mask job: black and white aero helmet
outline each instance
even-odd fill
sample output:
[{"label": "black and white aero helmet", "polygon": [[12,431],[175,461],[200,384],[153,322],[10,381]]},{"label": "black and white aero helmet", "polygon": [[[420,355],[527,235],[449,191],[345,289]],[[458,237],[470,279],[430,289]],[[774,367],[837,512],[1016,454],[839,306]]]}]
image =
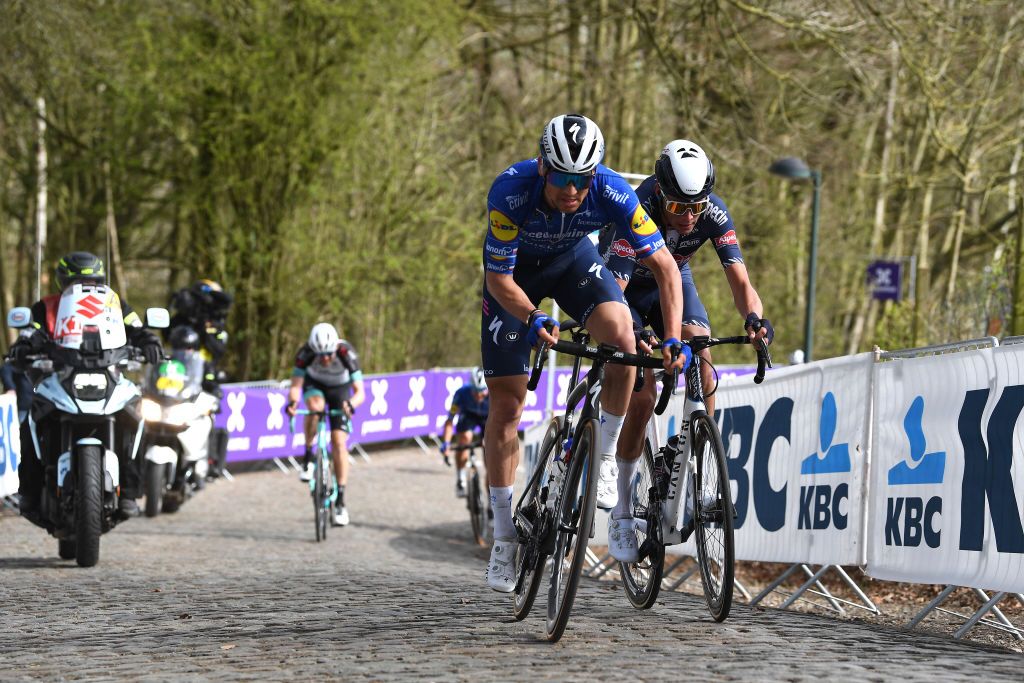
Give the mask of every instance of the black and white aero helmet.
[{"label": "black and white aero helmet", "polygon": [[695,202],[706,199],[713,190],[715,181],[715,171],[712,163],[700,146],[688,140],[679,139],[672,141],[666,145],[655,165],[655,174],[663,194],[678,199]]},{"label": "black and white aero helmet", "polygon": [[597,125],[591,119],[579,114],[565,114],[553,118],[546,126],[540,140],[540,153],[545,166],[556,171],[575,174],[592,172],[603,159],[605,148],[603,136]]}]

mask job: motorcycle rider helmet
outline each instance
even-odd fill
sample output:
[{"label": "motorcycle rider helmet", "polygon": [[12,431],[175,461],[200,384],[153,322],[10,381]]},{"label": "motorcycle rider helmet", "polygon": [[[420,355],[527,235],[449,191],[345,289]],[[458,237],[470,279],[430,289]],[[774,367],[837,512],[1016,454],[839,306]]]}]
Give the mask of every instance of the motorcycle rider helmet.
[{"label": "motorcycle rider helmet", "polygon": [[565,114],[553,118],[546,126],[540,139],[540,156],[545,166],[549,169],[560,172],[574,174],[592,173],[603,159],[605,148],[603,136],[596,123],[581,114]]},{"label": "motorcycle rider helmet", "polygon": [[309,335],[308,344],[313,351],[319,355],[326,355],[336,352],[339,340],[339,336],[337,331],[334,326],[329,323],[324,322],[314,325]]},{"label": "motorcycle rider helmet", "polygon": [[478,392],[481,392],[487,389],[484,371],[480,366],[472,368],[470,378],[470,383],[473,389]]},{"label": "motorcycle rider helmet", "polygon": [[78,251],[68,253],[59,260],[55,270],[56,281],[61,291],[63,291],[73,284],[78,283],[104,284],[106,276],[103,261],[90,252]]},{"label": "motorcycle rider helmet", "polygon": [[706,199],[714,189],[715,175],[713,164],[700,146],[688,140],[679,139],[669,142],[663,150],[655,165],[655,174],[663,195],[684,202],[699,202]]},{"label": "motorcycle rider helmet", "polygon": [[219,283],[209,279],[200,279],[195,282],[192,287],[194,291],[208,294],[212,292],[223,292],[223,289]]},{"label": "motorcycle rider helmet", "polygon": [[171,348],[175,350],[198,350],[200,345],[200,340],[199,335],[192,327],[186,326],[178,326],[173,329],[168,338],[168,342]]}]

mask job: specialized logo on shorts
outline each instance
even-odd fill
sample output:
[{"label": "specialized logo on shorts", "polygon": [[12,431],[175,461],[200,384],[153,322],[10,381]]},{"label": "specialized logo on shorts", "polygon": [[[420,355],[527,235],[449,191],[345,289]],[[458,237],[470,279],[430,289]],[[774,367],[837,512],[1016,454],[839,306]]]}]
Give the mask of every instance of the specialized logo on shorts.
[{"label": "specialized logo on shorts", "polygon": [[621,239],[613,242],[610,248],[611,253],[616,256],[626,258],[636,258],[636,253],[626,240]]},{"label": "specialized logo on shorts", "polygon": [[503,242],[509,242],[516,238],[519,230],[512,220],[498,210],[491,210],[489,214],[490,232],[497,239]]},{"label": "specialized logo on shorts", "polygon": [[648,236],[653,234],[657,231],[657,227],[645,211],[642,206],[638,205],[631,220],[631,229],[633,233],[639,236]]},{"label": "specialized logo on shorts", "polygon": [[714,239],[714,243],[717,249],[718,248],[730,245],[738,245],[738,240],[734,230],[731,230],[723,235]]},{"label": "specialized logo on shorts", "polygon": [[506,335],[506,339],[510,342],[514,342],[519,339],[519,335],[520,336],[518,332],[512,331],[514,332],[510,332]]}]

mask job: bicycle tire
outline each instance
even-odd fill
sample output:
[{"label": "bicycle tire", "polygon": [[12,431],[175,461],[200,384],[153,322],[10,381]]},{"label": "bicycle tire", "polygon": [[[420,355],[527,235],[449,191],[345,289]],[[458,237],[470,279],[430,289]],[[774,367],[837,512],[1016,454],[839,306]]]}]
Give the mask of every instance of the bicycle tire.
[{"label": "bicycle tire", "polygon": [[549,581],[547,635],[549,641],[557,642],[564,633],[578,587],[595,514],[597,483],[596,469],[597,465],[598,423],[595,418],[577,426],[573,436],[572,456],[557,500],[555,523],[556,539],[553,553],[550,560],[551,566]]},{"label": "bicycle tire", "polygon": [[731,609],[734,580],[735,553],[733,527],[733,506],[724,447],[717,424],[706,414],[695,415],[691,422],[691,441],[695,458],[693,482],[694,490],[694,536],[705,599],[712,617],[719,623],[727,618]]},{"label": "bicycle tire", "polygon": [[553,457],[560,445],[561,419],[556,417],[551,420],[543,438],[536,466],[516,507],[514,519],[526,515],[533,520],[533,533],[528,539],[521,538],[516,560],[518,581],[514,597],[514,615],[517,620],[522,620],[528,615],[535,601],[543,575],[546,555],[543,551],[544,537],[547,533],[549,512],[545,505],[548,493],[545,488],[550,480],[550,469],[554,462]]},{"label": "bicycle tire", "polygon": [[327,515],[327,509],[325,505],[325,500],[328,495],[326,490],[324,460],[323,454],[317,449],[314,455],[315,459],[314,472],[314,485],[312,495],[315,514],[314,518],[316,539],[318,543],[326,539]]},{"label": "bicycle tire", "polygon": [[648,609],[653,606],[660,592],[664,566],[665,547],[662,541],[661,528],[661,508],[656,495],[654,507],[650,505],[654,466],[653,450],[649,439],[644,438],[644,446],[633,487],[631,507],[635,518],[647,522],[647,532],[637,531],[638,546],[642,548],[646,539],[650,541],[647,556],[637,563],[620,563],[620,574],[625,594],[632,606],[638,609]]},{"label": "bicycle tire", "polygon": [[482,489],[478,470],[474,466],[470,471],[467,489],[467,505],[475,542],[481,546],[486,545],[486,513],[482,497]]}]

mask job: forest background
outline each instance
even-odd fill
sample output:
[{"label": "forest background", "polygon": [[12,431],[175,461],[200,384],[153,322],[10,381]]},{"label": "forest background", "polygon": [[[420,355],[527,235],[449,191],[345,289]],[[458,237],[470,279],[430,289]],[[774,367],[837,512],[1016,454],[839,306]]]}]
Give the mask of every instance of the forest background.
[{"label": "forest background", "polygon": [[[50,292],[49,273],[61,253],[84,248],[104,255],[110,242],[112,283],[136,309],[166,304],[171,291],[204,276],[234,292],[228,369],[237,380],[282,376],[314,321],[339,322],[371,372],[478,363],[485,197],[492,179],[511,163],[536,155],[539,132],[551,116],[576,110],[599,122],[607,142],[606,164],[619,171],[648,174],[665,142],[682,136],[702,144],[716,165],[716,191],[729,206],[751,276],[777,329],[776,358],[803,347],[812,187],[773,176],[766,169],[777,157],[798,156],[823,175],[814,346],[818,358],[883,347],[902,348],[995,334],[1024,334],[1021,288],[1024,115],[1024,4],[1016,2],[896,1],[577,0],[289,0],[4,0],[0,5],[0,296],[2,310],[34,301],[39,121],[45,121],[48,196],[43,291]],[[713,249],[705,248],[692,262],[698,287],[718,332],[735,334],[741,324]],[[873,303],[865,289],[865,267],[873,258],[914,259],[915,286],[901,302]]]}]

